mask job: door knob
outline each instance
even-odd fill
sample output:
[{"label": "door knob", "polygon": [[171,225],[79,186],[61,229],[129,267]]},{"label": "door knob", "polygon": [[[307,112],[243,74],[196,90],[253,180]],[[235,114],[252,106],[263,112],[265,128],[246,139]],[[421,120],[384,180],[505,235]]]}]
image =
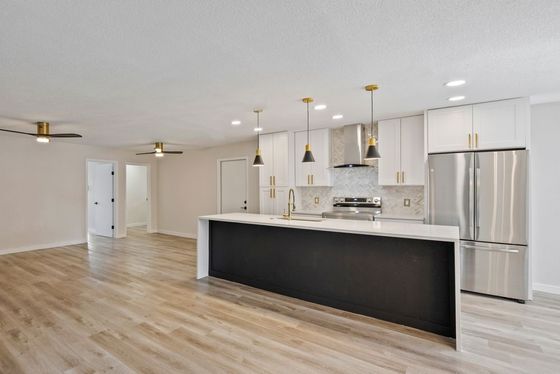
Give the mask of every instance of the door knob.
[{"label": "door knob", "polygon": [[94,202],[95,205],[98,205],[98,202]]},{"label": "door knob", "polygon": [[241,208],[241,209],[246,210],[248,209],[246,208],[248,207],[244,206],[242,207]]}]

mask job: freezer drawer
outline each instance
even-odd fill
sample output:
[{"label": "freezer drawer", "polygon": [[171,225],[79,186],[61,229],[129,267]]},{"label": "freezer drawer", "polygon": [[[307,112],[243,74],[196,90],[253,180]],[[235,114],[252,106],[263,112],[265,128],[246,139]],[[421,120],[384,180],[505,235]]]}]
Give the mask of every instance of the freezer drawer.
[{"label": "freezer drawer", "polygon": [[461,288],[464,290],[522,300],[528,300],[528,251],[526,246],[507,245],[466,241],[461,241]]}]

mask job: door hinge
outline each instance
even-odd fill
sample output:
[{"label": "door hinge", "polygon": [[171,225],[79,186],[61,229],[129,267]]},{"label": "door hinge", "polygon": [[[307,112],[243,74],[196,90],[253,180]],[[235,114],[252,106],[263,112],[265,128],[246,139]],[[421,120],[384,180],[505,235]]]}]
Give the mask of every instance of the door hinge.
[{"label": "door hinge", "polygon": [[113,226],[112,224],[111,229],[114,230],[114,225]]}]

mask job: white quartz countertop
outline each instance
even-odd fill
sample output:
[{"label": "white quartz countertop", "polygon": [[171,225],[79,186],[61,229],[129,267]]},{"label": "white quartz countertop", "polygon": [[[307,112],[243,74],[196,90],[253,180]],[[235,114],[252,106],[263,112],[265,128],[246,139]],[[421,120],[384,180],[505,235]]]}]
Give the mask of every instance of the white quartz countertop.
[{"label": "white quartz countertop", "polygon": [[406,220],[424,221],[424,216],[418,215],[407,215],[391,214],[382,213],[374,217],[378,218],[387,219]]},{"label": "white quartz countertop", "polygon": [[[207,220],[240,223],[301,229],[350,233],[372,235],[430,240],[443,241],[459,241],[459,228],[456,226],[445,226],[395,222],[369,221],[325,219],[319,222],[308,221],[292,219],[293,220],[285,220],[278,216],[244,213],[229,213],[227,214],[221,214],[202,216],[198,218],[201,220]],[[309,217],[302,216],[304,219]],[[297,218],[296,214],[293,218]]]}]

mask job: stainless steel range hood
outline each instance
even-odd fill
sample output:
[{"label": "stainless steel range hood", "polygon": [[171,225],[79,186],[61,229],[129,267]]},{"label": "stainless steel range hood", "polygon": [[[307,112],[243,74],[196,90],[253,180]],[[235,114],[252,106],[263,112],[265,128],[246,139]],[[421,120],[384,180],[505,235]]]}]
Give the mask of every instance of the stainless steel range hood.
[{"label": "stainless steel range hood", "polygon": [[362,124],[354,124],[350,125],[344,126],[344,159],[343,164],[333,166],[336,168],[365,167],[371,166],[364,163],[364,129]]}]

